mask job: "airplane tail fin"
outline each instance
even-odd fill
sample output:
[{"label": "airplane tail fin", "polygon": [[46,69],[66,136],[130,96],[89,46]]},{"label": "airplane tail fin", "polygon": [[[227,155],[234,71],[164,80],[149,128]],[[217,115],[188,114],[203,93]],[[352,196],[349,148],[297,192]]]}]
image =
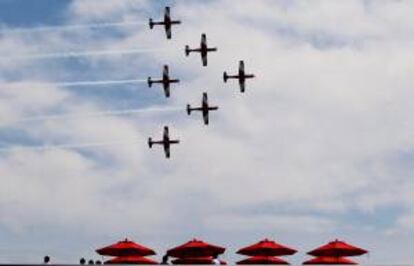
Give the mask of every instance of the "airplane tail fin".
[{"label": "airplane tail fin", "polygon": [[149,28],[152,29],[153,29],[154,25],[153,19],[151,17],[149,20]]},{"label": "airplane tail fin", "polygon": [[188,45],[186,45],[185,50],[186,57],[187,55],[188,57],[190,53],[190,49]]},{"label": "airplane tail fin", "polygon": [[187,105],[187,114],[190,115],[191,115],[191,111],[192,111],[191,107],[188,103]]},{"label": "airplane tail fin", "polygon": [[223,79],[225,83],[226,83],[229,77],[227,73],[228,72],[224,72],[223,75]]},{"label": "airplane tail fin", "polygon": [[152,138],[148,138],[148,144],[149,148],[152,148],[153,144]]},{"label": "airplane tail fin", "polygon": [[149,89],[150,87],[151,89],[153,82],[151,78],[152,77],[148,77],[147,81]]}]

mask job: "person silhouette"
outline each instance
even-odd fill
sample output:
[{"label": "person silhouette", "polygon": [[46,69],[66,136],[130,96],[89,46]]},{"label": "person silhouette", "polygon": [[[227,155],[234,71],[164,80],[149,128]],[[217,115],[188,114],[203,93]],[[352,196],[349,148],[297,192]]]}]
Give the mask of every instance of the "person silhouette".
[{"label": "person silhouette", "polygon": [[166,254],[162,257],[162,260],[161,265],[168,265],[169,263],[168,262],[169,256],[170,255]]},{"label": "person silhouette", "polygon": [[86,261],[85,258],[81,258],[80,261],[80,265],[85,265]]},{"label": "person silhouette", "polygon": [[45,256],[43,260],[44,265],[45,264],[49,264],[50,262],[50,257],[49,256]]},{"label": "person silhouette", "polygon": [[213,260],[212,261],[214,265],[220,265],[221,264],[219,259],[218,258],[218,254],[216,254],[213,256]]}]

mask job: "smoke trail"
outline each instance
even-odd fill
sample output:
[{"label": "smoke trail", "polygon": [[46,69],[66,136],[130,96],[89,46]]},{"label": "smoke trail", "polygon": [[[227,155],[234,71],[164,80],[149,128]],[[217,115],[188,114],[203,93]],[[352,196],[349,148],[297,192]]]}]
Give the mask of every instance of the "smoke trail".
[{"label": "smoke trail", "polygon": [[68,31],[82,29],[93,29],[104,28],[115,27],[130,26],[145,25],[147,22],[137,21],[131,21],[129,22],[123,22],[105,23],[85,24],[73,25],[51,26],[42,26],[40,27],[26,28],[8,29],[0,31],[0,34],[11,34],[32,33],[40,32],[57,31]]},{"label": "smoke trail", "polygon": [[52,83],[52,85],[53,85],[61,87],[66,87],[85,86],[91,86],[108,85],[125,84],[138,83],[147,82],[147,80],[145,79],[132,79],[128,80],[117,80],[97,81],[86,81],[70,82]]},{"label": "smoke trail", "polygon": [[139,142],[139,140],[130,140],[128,141],[119,141],[97,142],[82,143],[68,144],[53,145],[31,146],[18,146],[12,147],[0,148],[0,153],[3,153],[17,151],[46,151],[50,150],[69,149],[79,149],[96,148],[108,146],[112,146],[125,145]]},{"label": "smoke trail", "polygon": [[1,60],[37,60],[44,59],[67,58],[86,57],[103,56],[120,55],[137,54],[154,52],[167,50],[166,49],[156,48],[150,48],[146,49],[137,49],[115,50],[106,50],[75,52],[68,52],[52,53],[40,54],[26,55],[8,56],[4,56],[0,57]]},{"label": "smoke trail", "polygon": [[136,114],[140,114],[158,112],[163,112],[182,111],[183,108],[175,106],[171,107],[153,107],[142,109],[134,109],[120,110],[110,111],[96,112],[86,113],[72,114],[50,115],[30,117],[25,118],[14,121],[16,123],[35,121],[55,120],[68,119],[77,119],[87,117],[113,116],[118,116]]}]

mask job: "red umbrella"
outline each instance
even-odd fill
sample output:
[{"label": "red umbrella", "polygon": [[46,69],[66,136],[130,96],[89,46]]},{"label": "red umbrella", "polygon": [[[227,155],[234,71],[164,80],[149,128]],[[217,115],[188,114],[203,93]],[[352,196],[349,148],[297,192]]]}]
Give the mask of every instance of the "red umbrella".
[{"label": "red umbrella", "polygon": [[345,256],[357,256],[362,255],[369,252],[365,250],[351,245],[343,241],[336,240],[329,243],[307,253],[308,254],[314,256],[338,256],[336,257]]},{"label": "red umbrella", "polygon": [[291,248],[282,245],[270,240],[266,239],[263,240],[250,246],[243,248],[236,252],[239,254],[250,256],[277,256],[292,255],[296,253],[297,251]]},{"label": "red umbrella", "polygon": [[[194,258],[179,258],[172,261],[173,264],[178,265],[210,265],[214,264],[213,257],[198,257]],[[220,260],[220,265],[225,265],[228,264],[224,261]]]},{"label": "red umbrella", "polygon": [[121,241],[115,244],[102,248],[96,250],[97,253],[104,256],[148,256],[157,254],[153,250],[138,244],[127,239],[123,240],[125,241]]},{"label": "red umbrella", "polygon": [[267,265],[271,264],[272,265],[289,265],[289,263],[279,258],[270,256],[255,256],[238,262],[235,264],[244,265]]},{"label": "red umbrella", "polygon": [[314,258],[304,262],[303,264],[306,265],[357,265],[357,263],[349,259],[342,257],[317,257],[315,258]]},{"label": "red umbrella", "polygon": [[119,257],[106,261],[105,264],[135,264],[146,265],[157,264],[159,263],[155,261],[144,257],[138,256],[125,256],[123,257]]},{"label": "red umbrella", "polygon": [[185,258],[204,257],[215,256],[224,253],[225,249],[225,248],[209,244],[200,240],[194,239],[184,244],[177,247],[171,249],[167,251],[167,255],[172,256],[170,257]]}]

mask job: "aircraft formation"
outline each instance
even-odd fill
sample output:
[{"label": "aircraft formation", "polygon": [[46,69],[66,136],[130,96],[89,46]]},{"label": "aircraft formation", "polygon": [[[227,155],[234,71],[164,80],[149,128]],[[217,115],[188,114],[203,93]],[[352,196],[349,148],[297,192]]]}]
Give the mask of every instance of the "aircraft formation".
[{"label": "aircraft formation", "polygon": [[[203,68],[208,66],[208,52],[218,52],[218,47],[208,47],[207,40],[207,36],[204,32],[201,36],[200,48],[191,48],[186,44],[184,52],[187,57],[192,53],[200,53]],[[162,78],[155,80],[148,76],[148,87],[152,87],[153,84],[161,84],[164,91],[165,97],[169,98],[171,94],[171,84],[180,82],[180,80],[175,78],[170,77],[169,65],[164,65],[163,69]],[[181,20],[173,20],[171,17],[171,11],[170,7],[165,7],[164,16],[164,21],[154,21],[151,17],[149,20],[149,25],[150,29],[154,29],[154,26],[164,26],[166,37],[168,40],[172,38],[172,26],[175,25],[181,24]],[[211,111],[216,111],[220,108],[217,106],[212,106],[209,104],[207,91],[202,94],[201,107],[193,107],[188,103],[186,110],[188,115],[195,111],[201,111],[204,125],[209,125],[209,115]],[[238,80],[241,94],[246,91],[246,80],[255,78],[255,74],[247,74],[245,71],[245,65],[242,59],[239,63],[238,73],[234,75],[230,75],[225,72],[223,74],[223,80],[225,84],[231,79]],[[164,128],[162,140],[154,141],[150,136],[148,139],[148,145],[150,149],[155,145],[162,145],[164,149],[165,157],[170,158],[171,154],[170,145],[179,144],[180,140],[174,140],[170,138],[168,126],[164,126]]]}]

